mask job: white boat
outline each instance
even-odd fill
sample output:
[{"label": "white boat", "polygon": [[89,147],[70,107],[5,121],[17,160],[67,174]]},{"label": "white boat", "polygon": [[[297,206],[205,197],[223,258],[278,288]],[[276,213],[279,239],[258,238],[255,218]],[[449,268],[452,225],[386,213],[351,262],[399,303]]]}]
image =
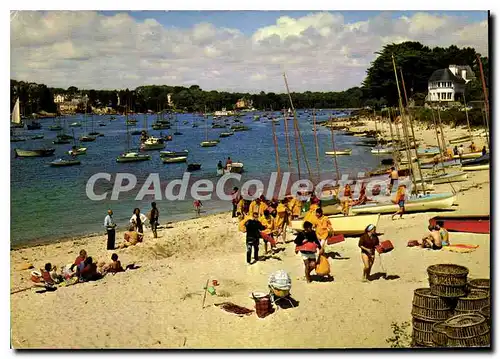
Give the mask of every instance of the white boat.
[{"label": "white boat", "polygon": [[86,154],[87,148],[83,147],[79,147],[79,148],[69,150],[67,153],[70,155],[81,155]]},{"label": "white boat", "polygon": [[165,145],[163,140],[159,138],[151,137],[149,137],[145,142],[140,145],[141,150],[160,150],[165,148]]},{"label": "white boat", "polygon": [[454,182],[459,182],[467,180],[468,176],[468,174],[464,172],[460,171],[458,172],[454,172],[440,175],[430,176],[424,177],[425,181],[432,181],[433,184],[440,184]]},{"label": "white boat", "polygon": [[[415,212],[431,210],[451,209],[457,197],[452,193],[441,193],[439,194],[428,194],[415,197],[405,201],[405,212]],[[351,210],[353,214],[381,213],[394,213],[399,209],[398,205],[391,202],[387,202],[385,203],[376,203],[357,206],[353,206]]]},{"label": "white boat", "polygon": [[[483,156],[482,151],[480,151],[476,152],[464,153],[462,155],[462,159],[473,159],[478,158]],[[460,157],[459,155],[455,155],[454,154],[453,159],[460,159]]]},{"label": "white boat", "polygon": [[[377,227],[380,215],[378,214],[368,214],[370,215],[356,216],[329,216],[330,221],[335,234],[341,234],[353,236],[360,235],[364,233],[367,226],[371,224],[376,225]],[[291,223],[291,228],[296,231],[303,231],[303,220],[292,220]]]},{"label": "white boat", "polygon": [[150,156],[146,154],[140,154],[136,152],[129,152],[122,154],[116,158],[116,162],[122,163],[125,162],[136,162],[140,161],[151,160],[151,156]]},{"label": "white boat", "polygon": [[161,157],[162,162],[165,163],[180,163],[188,161],[186,156],[181,156],[183,157]]},{"label": "white boat", "polygon": [[18,98],[14,106],[11,116],[11,123],[17,126],[21,125],[20,107],[19,98]]},{"label": "white boat", "polygon": [[160,157],[175,157],[188,156],[189,151],[188,150],[184,150],[182,151],[160,151]]},{"label": "white boat", "polygon": [[337,149],[339,150],[331,151],[326,151],[325,154],[328,155],[351,155],[352,153],[352,149]]},{"label": "white boat", "polygon": [[217,146],[218,142],[214,141],[204,141],[200,143],[201,147],[212,147]]},{"label": "white boat", "polygon": [[488,170],[489,168],[489,163],[487,164],[483,164],[467,166],[462,167],[462,170],[465,171],[473,171]]},{"label": "white boat", "polygon": [[374,154],[389,154],[393,152],[393,148],[391,147],[373,147],[375,148],[371,148],[371,153]]},{"label": "white boat", "polygon": [[242,173],[243,171],[243,167],[244,167],[243,163],[235,162],[231,163],[233,164],[228,164],[226,169],[224,170],[226,174],[227,173]]}]

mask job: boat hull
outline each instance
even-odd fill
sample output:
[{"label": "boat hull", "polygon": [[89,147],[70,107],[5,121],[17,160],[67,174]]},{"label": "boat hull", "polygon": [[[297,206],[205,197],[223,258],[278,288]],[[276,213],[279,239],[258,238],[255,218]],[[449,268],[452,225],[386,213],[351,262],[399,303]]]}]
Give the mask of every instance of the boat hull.
[{"label": "boat hull", "polygon": [[328,155],[350,155],[352,154],[352,150],[338,150],[336,151],[326,151],[325,154]]},{"label": "boat hull", "polygon": [[[482,157],[483,155],[481,151],[477,152],[466,153],[462,154],[462,159],[473,159]],[[455,155],[454,154],[453,159],[460,159],[460,157],[459,155]]]},{"label": "boat hull", "polygon": [[434,176],[424,177],[426,182],[427,181],[432,181],[433,184],[440,184],[452,182],[457,182],[466,181],[468,177],[468,174],[463,172],[457,172],[455,173],[451,173],[439,176]]},{"label": "boat hull", "polygon": [[379,155],[386,154],[390,154],[394,151],[393,150],[392,148],[388,148],[380,149],[372,148],[370,152],[373,154],[381,154]]},{"label": "boat hull", "polygon": [[167,164],[176,163],[180,163],[185,162],[187,161],[187,157],[183,156],[185,157],[167,157],[161,158],[162,162]]},{"label": "boat hull", "polygon": [[65,167],[70,166],[79,165],[82,163],[79,161],[55,161],[50,163],[50,165],[53,167]]},{"label": "boat hull", "polygon": [[216,142],[203,142],[199,145],[201,145],[201,147],[213,147],[217,146],[218,143]]},{"label": "boat hull", "polygon": [[[431,210],[438,210],[451,209],[456,199],[456,196],[452,194],[437,194],[435,195],[427,195],[422,198],[412,199],[405,202],[405,212],[415,212]],[[394,213],[399,209],[398,205],[391,202],[387,203],[373,204],[357,206],[353,206],[351,210],[353,214],[358,214],[377,213],[381,214],[388,213]]]},{"label": "boat hull", "polygon": [[[349,236],[355,236],[360,235],[364,233],[366,228],[369,224],[378,225],[380,214],[368,214],[370,215],[356,216],[330,216],[329,219],[332,225],[335,234],[341,234]],[[296,231],[303,231],[303,220],[292,220],[291,223],[291,228]]]},{"label": "boat hull", "polygon": [[477,165],[463,166],[462,169],[464,171],[476,171],[485,170],[489,170],[489,164],[479,164],[481,165]]},{"label": "boat hull", "polygon": [[452,215],[450,216],[437,216],[430,219],[429,222],[430,225],[435,225],[439,223],[440,226],[451,232],[479,233],[484,234],[490,234],[490,215]]},{"label": "boat hull", "polygon": [[140,156],[132,157],[121,156],[116,159],[116,162],[121,163],[132,162],[136,162],[150,160],[151,158],[151,156],[147,155],[138,155]]},{"label": "boat hull", "polygon": [[29,150],[15,149],[15,153],[17,157],[45,157],[53,155],[56,149],[31,150]]},{"label": "boat hull", "polygon": [[150,150],[160,150],[165,148],[165,144],[161,143],[156,143],[158,144],[145,144],[141,145],[141,150],[147,151]]}]

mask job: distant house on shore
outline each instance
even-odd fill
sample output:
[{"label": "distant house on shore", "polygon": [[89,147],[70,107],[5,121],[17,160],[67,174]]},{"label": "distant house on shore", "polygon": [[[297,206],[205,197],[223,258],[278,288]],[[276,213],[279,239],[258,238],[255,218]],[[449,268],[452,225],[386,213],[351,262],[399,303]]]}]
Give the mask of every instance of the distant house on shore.
[{"label": "distant house on shore", "polygon": [[437,70],[433,72],[428,81],[428,94],[426,97],[426,102],[438,102],[451,103],[460,101],[465,91],[465,85],[475,77],[474,73],[469,66],[450,65],[449,68]]},{"label": "distant house on shore", "polygon": [[172,94],[170,93],[168,94],[167,95],[167,100],[168,106],[173,107],[174,104],[172,100]]},{"label": "distant house on shore", "polygon": [[237,100],[235,107],[237,109],[242,109],[251,108],[252,106],[252,101],[244,98]]}]

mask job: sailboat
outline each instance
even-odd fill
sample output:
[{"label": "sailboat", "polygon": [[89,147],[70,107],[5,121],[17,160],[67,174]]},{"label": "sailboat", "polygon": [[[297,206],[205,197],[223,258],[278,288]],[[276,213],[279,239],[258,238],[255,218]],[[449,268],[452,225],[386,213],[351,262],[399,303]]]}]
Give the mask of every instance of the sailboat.
[{"label": "sailboat", "polygon": [[[130,150],[130,135],[128,131],[128,127],[126,124],[127,147],[126,151],[118,156],[115,161],[119,163],[130,162],[136,162],[140,161],[151,160],[151,156],[146,154],[141,154],[137,152],[133,151]],[[127,118],[128,116],[128,110],[127,112]]]},{"label": "sailboat", "polygon": [[183,133],[179,132],[178,127],[178,123],[179,121],[177,117],[177,112],[176,114],[176,119],[175,117],[176,127],[176,132],[174,132],[174,135],[183,135],[181,134]]},{"label": "sailboat", "polygon": [[94,131],[94,116],[92,113],[91,116],[92,132],[89,133],[90,136],[104,136],[104,134]]},{"label": "sailboat", "polygon": [[85,129],[86,134],[83,135],[78,139],[82,142],[92,142],[96,140],[96,137],[91,135],[87,133],[87,112],[86,114],[87,107],[85,103],[85,111],[84,115]]},{"label": "sailboat", "polygon": [[[19,99],[18,97],[14,106],[11,116],[11,127],[15,128],[22,127],[22,124],[20,114],[20,110]],[[16,142],[25,141],[26,139],[22,137],[20,137],[14,134],[11,129],[11,142]]]},{"label": "sailboat", "polygon": [[71,150],[68,151],[68,154],[74,156],[86,154],[87,148],[85,147],[78,146],[76,142],[76,138],[74,134],[74,130],[72,130],[73,134],[73,137],[74,145]]},{"label": "sailboat", "polygon": [[219,140],[208,140],[208,123],[206,118],[205,121],[205,131],[206,135],[205,137],[206,139],[200,143],[201,147],[212,147],[217,146],[217,145],[219,142]]},{"label": "sailboat", "polygon": [[[371,153],[377,155],[392,154],[394,150],[392,147],[387,147],[381,146],[380,142],[377,128],[376,128],[375,133],[377,143],[376,147],[371,148]],[[377,127],[377,121],[375,118],[375,126]]]}]

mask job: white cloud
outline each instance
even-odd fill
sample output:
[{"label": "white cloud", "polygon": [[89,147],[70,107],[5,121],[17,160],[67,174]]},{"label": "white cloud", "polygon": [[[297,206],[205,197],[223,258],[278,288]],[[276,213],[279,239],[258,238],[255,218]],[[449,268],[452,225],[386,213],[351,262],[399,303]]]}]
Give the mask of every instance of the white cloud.
[{"label": "white cloud", "polygon": [[132,88],[146,84],[190,85],[195,83],[204,89],[259,92],[264,91],[284,92],[282,72],[287,70],[291,91],[343,90],[360,84],[376,52],[388,43],[410,40],[419,41],[429,46],[472,46],[483,55],[487,54],[487,21],[471,23],[464,17],[438,16],[423,12],[415,13],[408,17],[391,18],[391,13],[385,12],[363,21],[347,23],[341,13],[315,12],[299,18],[284,16],[277,19],[275,24],[258,29],[252,34],[243,34],[240,29],[225,28],[206,22],[185,29],[165,27],[152,17],[140,22],[124,12],[109,17],[93,11],[21,11],[11,20],[11,78],[31,81],[64,88],[73,85],[83,88]]}]

